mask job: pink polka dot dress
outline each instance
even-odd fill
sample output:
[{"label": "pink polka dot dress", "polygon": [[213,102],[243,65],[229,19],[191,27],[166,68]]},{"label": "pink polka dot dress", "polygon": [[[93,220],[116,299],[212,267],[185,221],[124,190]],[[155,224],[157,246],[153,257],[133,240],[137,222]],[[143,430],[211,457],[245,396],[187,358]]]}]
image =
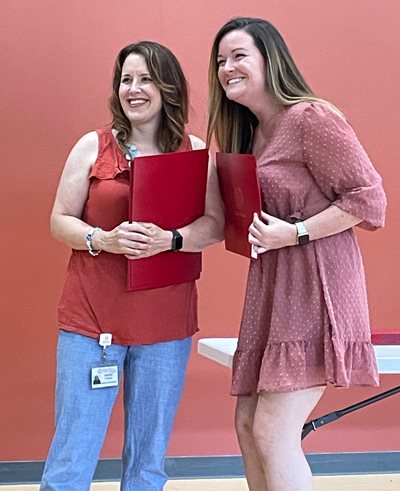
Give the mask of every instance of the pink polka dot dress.
[{"label": "pink polka dot dress", "polygon": [[[267,252],[251,261],[237,351],[234,357],[231,395],[247,395],[261,391],[285,392],[330,384],[339,387],[354,385],[377,386],[378,382],[376,360],[370,337],[369,317],[363,264],[354,231],[350,229],[332,236],[312,241],[308,245],[287,247]],[[303,102],[283,109],[275,118],[271,125],[268,142],[257,158],[258,172],[263,198],[263,209],[268,213],[291,223],[308,218],[333,205],[363,220],[359,226],[370,231],[383,226],[386,201],[380,178],[349,124],[344,119],[322,104]]]}]

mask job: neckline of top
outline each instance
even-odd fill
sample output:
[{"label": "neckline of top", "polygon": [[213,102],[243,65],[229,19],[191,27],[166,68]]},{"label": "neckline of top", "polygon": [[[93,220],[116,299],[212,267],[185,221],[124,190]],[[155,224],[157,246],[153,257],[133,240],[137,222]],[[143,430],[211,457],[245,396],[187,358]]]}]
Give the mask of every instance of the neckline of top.
[{"label": "neckline of top", "polygon": [[252,147],[252,152],[256,157],[258,159],[262,157],[266,150],[268,146],[270,140],[273,134],[276,129],[277,125],[281,118],[286,113],[289,106],[282,106],[281,110],[276,113],[270,120],[265,131],[261,133],[261,131],[258,132],[259,137],[263,140],[261,144],[257,145],[258,148],[256,152],[254,150],[254,140]]}]

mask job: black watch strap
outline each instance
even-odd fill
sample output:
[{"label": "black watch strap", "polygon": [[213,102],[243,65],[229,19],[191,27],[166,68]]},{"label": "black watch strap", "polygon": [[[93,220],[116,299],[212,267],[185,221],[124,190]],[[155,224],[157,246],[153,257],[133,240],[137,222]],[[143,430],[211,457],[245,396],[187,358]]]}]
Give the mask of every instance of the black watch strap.
[{"label": "black watch strap", "polygon": [[173,234],[171,247],[171,251],[179,251],[183,246],[183,239],[182,235],[176,230],[175,229],[171,230],[172,234]]}]

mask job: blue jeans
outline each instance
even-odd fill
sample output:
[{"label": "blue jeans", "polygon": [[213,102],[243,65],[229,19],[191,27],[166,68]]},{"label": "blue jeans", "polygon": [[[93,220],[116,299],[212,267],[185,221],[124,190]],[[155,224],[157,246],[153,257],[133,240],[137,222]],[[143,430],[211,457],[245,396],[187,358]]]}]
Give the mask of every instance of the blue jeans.
[{"label": "blue jeans", "polygon": [[[191,337],[181,340],[145,345],[126,346],[114,345],[107,348],[107,360],[112,360],[118,365],[119,377],[124,373],[124,392],[125,434],[122,460],[123,466],[121,491],[161,491],[167,479],[164,469],[164,460],[176,412],[182,393],[187,363],[191,348]],[[109,420],[119,387],[92,389],[90,381],[90,369],[100,365],[102,350],[96,339],[60,330],[57,355],[57,372],[55,414],[56,422],[54,435],[42,477],[40,491],[82,491],[89,490],[106,433]]]}]

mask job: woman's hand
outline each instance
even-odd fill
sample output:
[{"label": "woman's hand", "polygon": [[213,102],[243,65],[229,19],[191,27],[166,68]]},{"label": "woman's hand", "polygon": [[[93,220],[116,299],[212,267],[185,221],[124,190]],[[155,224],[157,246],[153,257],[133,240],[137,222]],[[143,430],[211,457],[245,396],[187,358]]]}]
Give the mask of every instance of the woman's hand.
[{"label": "woman's hand", "polygon": [[93,247],[94,249],[98,248],[111,253],[119,254],[123,254],[129,259],[139,259],[152,256],[161,252],[166,251],[171,249],[172,237],[172,233],[162,229],[153,223],[141,222],[123,222],[112,230],[108,232],[104,231],[95,233]]},{"label": "woman's hand", "polygon": [[252,223],[249,228],[249,234],[248,239],[250,244],[252,244],[256,253],[261,254],[267,251],[275,249],[279,249],[283,247],[296,245],[297,241],[297,233],[295,225],[286,222],[264,212],[262,212],[262,220],[258,217],[257,213],[254,214]]}]

